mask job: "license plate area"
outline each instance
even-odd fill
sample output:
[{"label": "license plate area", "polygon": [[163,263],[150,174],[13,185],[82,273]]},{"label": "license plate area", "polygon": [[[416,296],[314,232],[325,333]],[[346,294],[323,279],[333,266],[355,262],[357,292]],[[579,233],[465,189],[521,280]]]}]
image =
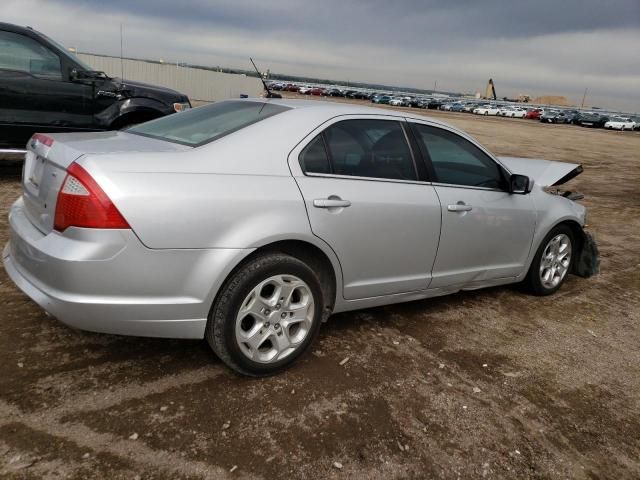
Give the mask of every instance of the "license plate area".
[{"label": "license plate area", "polygon": [[28,151],[25,157],[25,161],[23,179],[23,184],[25,189],[32,194],[36,194],[39,190],[41,183],[44,170],[44,159],[36,155],[34,152]]}]

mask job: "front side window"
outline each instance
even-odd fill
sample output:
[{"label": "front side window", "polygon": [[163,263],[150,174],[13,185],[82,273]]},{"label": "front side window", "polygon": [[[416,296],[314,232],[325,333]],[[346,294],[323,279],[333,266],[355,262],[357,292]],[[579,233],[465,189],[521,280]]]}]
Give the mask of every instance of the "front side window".
[{"label": "front side window", "polygon": [[0,31],[0,69],[12,70],[26,72],[38,77],[56,79],[62,79],[60,61],[58,56],[40,43],[28,37],[23,35],[5,31]]},{"label": "front side window", "polygon": [[157,119],[129,128],[127,132],[196,147],[213,141],[243,128],[290,109],[285,106],[263,102],[244,100],[234,100],[215,103]]},{"label": "front side window", "polygon": [[340,175],[403,180],[418,180],[411,152],[409,147],[401,123],[396,121],[361,119],[359,120],[347,120],[336,123],[323,132],[334,174]]},{"label": "front side window", "polygon": [[452,132],[438,128],[425,125],[413,124],[417,139],[424,156],[430,159],[436,176],[436,181],[440,183],[479,187],[503,189],[505,184],[500,166],[477,147],[467,140]]}]

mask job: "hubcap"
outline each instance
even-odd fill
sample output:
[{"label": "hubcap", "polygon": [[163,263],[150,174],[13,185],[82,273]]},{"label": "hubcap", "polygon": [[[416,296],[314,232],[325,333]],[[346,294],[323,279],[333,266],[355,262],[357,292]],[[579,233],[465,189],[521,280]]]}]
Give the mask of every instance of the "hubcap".
[{"label": "hubcap", "polygon": [[572,248],[570,238],[565,234],[558,234],[550,240],[543,252],[540,263],[540,278],[542,285],[546,288],[555,288],[564,278],[568,271],[571,260]]},{"label": "hubcap", "polygon": [[299,348],[311,329],[314,318],[314,299],[310,288],[304,281],[294,275],[276,275],[265,280],[252,289],[244,300],[236,318],[235,329],[236,340],[242,352],[251,360],[261,363],[272,363],[283,359]]}]

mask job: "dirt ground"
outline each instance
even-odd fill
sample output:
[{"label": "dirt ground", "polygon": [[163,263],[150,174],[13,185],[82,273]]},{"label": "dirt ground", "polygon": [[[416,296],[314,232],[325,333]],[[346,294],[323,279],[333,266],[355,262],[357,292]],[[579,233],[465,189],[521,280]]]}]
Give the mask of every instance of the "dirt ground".
[{"label": "dirt ground", "polygon": [[[514,287],[503,287],[333,316],[324,327],[312,353],[284,374],[260,380],[238,377],[225,368],[203,342],[118,337],[74,331],[49,318],[0,271],[0,477],[11,479],[36,478],[247,479],[274,478],[451,479],[640,478],[640,133],[599,131],[570,126],[552,126],[533,121],[475,117],[471,115],[428,111],[423,114],[443,119],[469,132],[498,154],[581,162],[586,169],[570,186],[586,194],[589,222],[602,250],[602,274],[589,280],[571,277],[555,296],[534,299]],[[4,169],[0,178],[0,244],[7,242],[7,210],[20,193],[18,169]]]}]

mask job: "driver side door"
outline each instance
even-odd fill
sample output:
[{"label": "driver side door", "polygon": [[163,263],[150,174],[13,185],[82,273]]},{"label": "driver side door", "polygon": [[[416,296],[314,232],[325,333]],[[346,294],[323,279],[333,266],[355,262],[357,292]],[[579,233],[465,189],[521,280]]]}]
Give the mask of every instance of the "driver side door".
[{"label": "driver side door", "polygon": [[431,288],[455,286],[469,286],[514,277],[520,274],[526,266],[536,223],[536,212],[531,195],[510,194],[507,190],[507,174],[504,168],[474,143],[450,130],[432,125],[414,123],[412,127],[417,141],[428,166],[441,206],[442,223],[441,236],[432,275]]}]

